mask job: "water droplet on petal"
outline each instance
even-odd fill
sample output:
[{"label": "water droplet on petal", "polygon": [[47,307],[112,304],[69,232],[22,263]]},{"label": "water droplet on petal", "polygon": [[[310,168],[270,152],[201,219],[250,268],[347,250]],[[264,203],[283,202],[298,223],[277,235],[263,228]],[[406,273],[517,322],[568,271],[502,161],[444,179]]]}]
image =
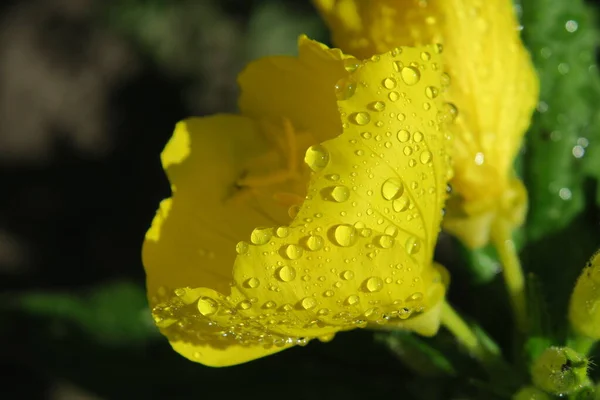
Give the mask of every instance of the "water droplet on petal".
[{"label": "water droplet on petal", "polygon": [[293,267],[289,266],[283,266],[276,271],[276,274],[277,278],[284,282],[289,282],[295,279],[296,275],[296,271]]},{"label": "water droplet on petal", "polygon": [[420,73],[418,69],[414,67],[410,66],[402,68],[401,73],[402,80],[408,85],[410,86],[414,85],[419,82],[420,78]]},{"label": "water droplet on petal", "polygon": [[390,90],[395,88],[397,85],[397,83],[395,79],[391,77],[390,77],[383,79],[383,85],[385,88]]},{"label": "water droplet on petal", "polygon": [[350,280],[354,278],[354,272],[350,270],[346,270],[341,273],[341,275],[342,279],[346,280]]},{"label": "water droplet on petal", "polygon": [[415,254],[420,251],[421,245],[421,240],[414,236],[412,236],[407,239],[405,246],[406,252],[409,254]]},{"label": "water droplet on petal", "polygon": [[266,301],[268,302],[264,303],[263,307],[267,309],[272,309],[276,307],[276,303],[272,301]]},{"label": "water droplet on petal", "polygon": [[252,231],[250,239],[253,244],[258,245],[263,245],[267,243],[271,239],[272,235],[272,228],[259,227],[257,228],[256,228]]},{"label": "water droplet on petal", "polygon": [[420,157],[420,161],[424,164],[431,162],[432,158],[432,153],[429,151],[425,151],[421,153]]},{"label": "water droplet on petal", "polygon": [[360,301],[360,300],[359,296],[355,295],[351,295],[347,297],[346,302],[350,306],[358,304]]},{"label": "water droplet on petal", "polygon": [[393,247],[395,241],[394,238],[388,235],[381,235],[378,239],[378,243],[381,248],[387,249]]},{"label": "water droplet on petal", "polygon": [[341,101],[346,100],[352,97],[356,90],[356,83],[349,79],[343,78],[338,81],[335,85],[335,90],[336,98]]},{"label": "water droplet on petal", "polygon": [[260,286],[260,280],[254,277],[247,279],[244,284],[245,284],[246,287],[252,288],[256,288]]},{"label": "water droplet on petal", "polygon": [[380,101],[376,101],[369,104],[369,108],[375,111],[381,112],[385,110],[385,103]]},{"label": "water droplet on petal", "polygon": [[397,178],[389,178],[383,183],[382,188],[382,195],[384,199],[389,200],[394,200],[398,198],[403,194],[404,188],[403,183]]},{"label": "water droplet on petal", "polygon": [[239,308],[243,310],[247,310],[252,307],[252,303],[251,302],[247,300],[242,300],[238,305]]},{"label": "water droplet on petal", "polygon": [[329,162],[329,153],[323,146],[319,145],[312,146],[306,151],[304,159],[306,163],[314,172],[318,172],[322,170],[326,167]]},{"label": "water droplet on petal", "polygon": [[303,252],[302,248],[301,247],[294,244],[290,244],[285,247],[285,253],[288,258],[292,260],[294,260],[298,259],[302,256]]},{"label": "water droplet on petal", "polygon": [[290,232],[289,228],[284,226],[282,226],[276,229],[276,235],[280,238],[284,238],[288,236]]},{"label": "water droplet on petal", "polygon": [[439,94],[439,90],[435,87],[433,86],[429,86],[425,88],[425,93],[428,98],[432,99],[436,98]]},{"label": "water droplet on petal", "polygon": [[388,98],[393,102],[397,101],[400,97],[399,93],[395,91],[391,91],[388,95]]},{"label": "water droplet on petal", "polygon": [[317,301],[312,297],[306,297],[301,301],[301,305],[305,310],[309,310],[312,309],[317,305]]},{"label": "water droplet on petal", "polygon": [[236,250],[237,254],[244,255],[242,254],[247,254],[249,250],[249,244],[243,241],[240,241],[236,246]]},{"label": "water droplet on petal", "polygon": [[424,136],[422,132],[418,131],[414,133],[413,138],[414,142],[416,143],[420,143],[424,138]]},{"label": "water droplet on petal", "polygon": [[408,141],[410,138],[410,132],[406,130],[399,130],[397,133],[397,139],[401,142],[403,143]]},{"label": "water droplet on petal", "polygon": [[350,121],[356,124],[361,126],[365,125],[369,123],[371,119],[369,113],[365,112],[357,112],[350,115]]},{"label": "water droplet on petal", "polygon": [[365,281],[365,285],[366,289],[370,292],[379,292],[383,287],[384,283],[382,279],[374,276],[369,278]]},{"label": "water droplet on petal", "polygon": [[320,236],[316,235],[310,235],[306,241],[306,245],[310,250],[315,251],[319,250],[323,247],[324,243],[324,239]]},{"label": "water droplet on petal", "polygon": [[333,234],[335,241],[339,246],[346,247],[352,246],[356,242],[357,238],[357,234],[356,230],[353,226],[345,224],[341,224],[334,228]]},{"label": "water droplet on petal", "polygon": [[410,205],[410,200],[405,196],[401,196],[401,197],[397,199],[392,203],[392,207],[396,212],[400,212],[408,210],[408,206]]},{"label": "water droplet on petal", "polygon": [[326,297],[331,297],[335,295],[333,294],[335,294],[333,290],[327,290],[322,294]]},{"label": "water droplet on petal", "polygon": [[337,202],[342,202],[347,201],[350,195],[350,190],[345,186],[336,186],[332,189],[331,193],[331,197]]},{"label": "water droplet on petal", "polygon": [[200,313],[204,316],[209,316],[214,315],[217,311],[219,307],[218,308],[218,303],[213,299],[209,297],[202,297],[198,300],[197,305],[197,307]]},{"label": "water droplet on petal", "polygon": [[344,67],[348,72],[353,72],[360,66],[360,62],[358,59],[354,58],[348,58],[343,61]]}]

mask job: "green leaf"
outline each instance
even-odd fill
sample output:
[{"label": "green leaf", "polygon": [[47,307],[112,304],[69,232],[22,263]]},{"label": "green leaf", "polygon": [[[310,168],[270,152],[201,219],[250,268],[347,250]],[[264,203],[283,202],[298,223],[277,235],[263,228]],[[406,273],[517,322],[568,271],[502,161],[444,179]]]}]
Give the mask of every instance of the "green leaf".
[{"label": "green leaf", "polygon": [[585,204],[583,184],[587,171],[594,170],[596,179],[600,176],[600,168],[586,167],[590,154],[584,156],[587,144],[594,147],[588,153],[595,152],[599,141],[597,106],[600,102],[600,78],[594,64],[594,52],[597,34],[594,29],[592,14],[583,0],[522,0],[523,37],[531,52],[541,82],[540,101],[526,143],[526,179],[530,200],[529,220],[527,225],[529,238],[535,240],[562,229],[583,210]]},{"label": "green leaf", "polygon": [[16,307],[29,315],[52,319],[73,324],[80,327],[83,331],[99,342],[109,344],[141,343],[158,337],[158,332],[153,323],[148,308],[145,291],[141,286],[126,282],[117,282],[93,288],[84,293],[76,294],[65,292],[33,292],[22,294],[17,298]]}]

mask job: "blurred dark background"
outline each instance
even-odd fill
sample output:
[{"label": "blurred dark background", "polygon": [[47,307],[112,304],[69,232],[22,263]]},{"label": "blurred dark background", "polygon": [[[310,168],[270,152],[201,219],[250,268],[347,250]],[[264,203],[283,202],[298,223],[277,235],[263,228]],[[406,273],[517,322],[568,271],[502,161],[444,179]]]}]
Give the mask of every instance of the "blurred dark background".
[{"label": "blurred dark background", "polygon": [[[237,95],[236,76],[248,61],[268,54],[295,54],[296,38],[301,32],[327,43],[330,36],[308,0],[16,0],[0,3],[0,300],[0,399],[184,399],[211,396],[228,399],[237,396],[290,399],[387,397],[412,398],[450,398],[448,393],[456,394],[454,380],[436,373],[428,382],[414,365],[411,371],[396,359],[407,355],[406,350],[392,352],[368,331],[344,333],[328,344],[314,343],[245,365],[224,369],[211,369],[189,362],[174,352],[153,326],[146,303],[140,252],[142,241],[159,201],[170,194],[158,157],[176,122],[186,116],[235,111]],[[468,270],[454,271],[454,300],[466,304],[484,292],[502,296],[502,284],[491,280],[498,271],[495,260],[479,282],[489,284],[465,293]],[[577,253],[586,258],[597,236],[597,207],[590,205],[568,232],[588,226],[592,239]],[[486,328],[506,323],[506,304],[500,303]],[[442,258],[453,260],[455,244],[445,237],[441,242]],[[529,246],[529,258],[544,253],[549,241]],[[454,346],[450,337],[441,335],[441,347]],[[491,262],[482,255],[470,259],[473,263]],[[553,235],[551,241],[566,243],[562,235]],[[462,308],[477,316],[477,306]]]}]

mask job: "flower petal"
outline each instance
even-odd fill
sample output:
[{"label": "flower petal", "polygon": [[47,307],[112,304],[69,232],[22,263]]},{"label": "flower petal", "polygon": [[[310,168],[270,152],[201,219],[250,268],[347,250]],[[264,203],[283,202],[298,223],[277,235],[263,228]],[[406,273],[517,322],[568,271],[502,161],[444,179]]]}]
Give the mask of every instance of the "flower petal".
[{"label": "flower petal", "polygon": [[349,58],[336,49],[331,49],[302,35],[299,39],[299,57],[283,56],[266,57],[250,63],[240,75],[238,79],[241,90],[239,105],[242,114],[256,118],[268,118],[278,120],[283,116],[287,117],[297,129],[309,131],[319,142],[331,138],[341,133],[335,95],[333,89],[337,81],[348,74],[344,67],[344,59]]},{"label": "flower petal", "polygon": [[[390,1],[386,0],[314,0],[332,29],[334,42],[345,51],[364,57],[401,45],[419,45],[429,43],[442,43],[444,47],[443,61],[452,82],[445,98],[460,110],[452,130],[455,137],[455,148],[453,154],[455,176],[451,183],[455,192],[465,204],[463,210],[479,210],[483,213],[516,213],[525,208],[524,204],[515,205],[520,210],[502,210],[497,200],[504,196],[504,191],[511,191],[512,165],[520,147],[538,96],[538,81],[529,55],[521,42],[512,1],[456,0],[423,2],[419,0]],[[480,242],[480,237],[472,236],[476,230],[467,227],[461,228],[459,218],[450,209],[448,218],[454,218],[458,225],[457,234],[471,243]],[[481,218],[481,214],[469,214],[468,217]],[[483,232],[486,237],[490,232]]]},{"label": "flower petal", "polygon": [[[177,287],[166,271],[166,260],[201,270],[202,261],[188,256],[200,241],[173,235],[182,242],[166,242],[164,255],[148,254],[149,288],[153,263],[159,258],[163,285],[151,299],[155,321],[177,350],[189,358],[208,365],[228,365],[275,352],[295,344],[303,344],[312,339],[330,340],[337,331],[366,326],[369,321],[391,323],[426,334],[434,334],[439,325],[439,314],[436,310],[446,290],[442,274],[432,264],[433,251],[439,229],[449,170],[448,158],[444,151],[447,137],[438,124],[439,97],[431,96],[432,89],[441,88],[438,56],[434,47],[418,49],[397,49],[354,68],[354,72],[338,84],[344,86],[356,82],[355,88],[337,104],[341,111],[335,110],[341,135],[312,146],[306,153],[305,160],[312,173],[306,198],[289,226],[252,229],[244,224],[248,241],[229,246],[230,256],[236,253],[231,290],[225,290],[221,281],[185,276]],[[179,183],[180,176],[169,170],[174,187],[174,199],[165,226],[169,223],[184,186]],[[202,213],[190,205],[186,210],[188,219]],[[423,51],[431,51],[431,61],[423,62],[419,57]],[[216,154],[213,148],[195,149],[210,154]],[[146,247],[157,232],[153,229]],[[279,117],[290,117],[283,109]],[[195,184],[200,187],[200,178],[196,175]],[[423,313],[424,318],[410,319]],[[242,221],[249,217],[236,215]],[[223,222],[212,221],[217,227]],[[229,220],[233,226],[239,221]]]},{"label": "flower petal", "polygon": [[147,275],[149,293],[156,293],[161,286],[173,288],[191,286],[207,286],[222,291],[229,291],[232,267],[235,257],[235,244],[256,226],[274,223],[258,209],[253,208],[253,203],[237,202],[234,197],[236,180],[241,176],[248,160],[265,151],[266,146],[253,121],[244,117],[228,115],[218,115],[213,117],[188,119],[177,124],[175,131],[161,156],[162,161],[172,186],[173,197],[163,201],[150,229],[147,234],[143,249],[143,260]]}]

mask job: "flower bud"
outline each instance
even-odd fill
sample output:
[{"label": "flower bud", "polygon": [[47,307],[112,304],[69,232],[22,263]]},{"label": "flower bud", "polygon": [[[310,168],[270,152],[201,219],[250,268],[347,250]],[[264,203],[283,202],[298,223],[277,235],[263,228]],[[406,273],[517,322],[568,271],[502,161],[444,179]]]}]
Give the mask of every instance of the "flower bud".
[{"label": "flower bud", "polygon": [[534,363],[531,370],[533,383],[539,388],[551,394],[560,396],[572,394],[590,384],[587,374],[588,359],[571,349],[566,347],[551,347],[546,349]]},{"label": "flower bud", "polygon": [[600,339],[600,251],[595,253],[587,264],[577,281],[576,285],[571,296],[569,311],[569,320],[575,332],[596,340]]},{"label": "flower bud", "polygon": [[513,395],[512,400],[550,400],[551,398],[550,396],[541,390],[533,386],[528,386],[520,389],[518,392]]}]

